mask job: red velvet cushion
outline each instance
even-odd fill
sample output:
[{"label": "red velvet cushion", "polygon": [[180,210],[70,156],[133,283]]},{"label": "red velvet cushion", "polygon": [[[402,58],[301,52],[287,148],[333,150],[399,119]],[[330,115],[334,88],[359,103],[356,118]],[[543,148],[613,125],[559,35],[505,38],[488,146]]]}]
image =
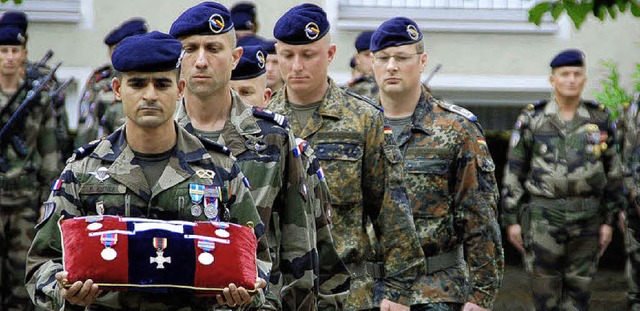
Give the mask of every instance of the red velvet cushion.
[{"label": "red velvet cushion", "polygon": [[[193,290],[198,295],[215,295],[231,283],[241,286],[252,292],[257,278],[256,259],[257,240],[251,228],[234,224],[213,222],[203,222],[163,221],[105,215],[62,219],[59,225],[62,234],[64,268],[68,273],[67,286],[78,280],[92,279],[101,289],[114,290],[140,290],[144,291],[183,290]],[[101,254],[113,255],[113,251],[102,252],[106,247],[100,236],[113,239],[114,233],[118,236],[111,248],[118,254],[112,259]],[[156,260],[163,257],[165,261],[160,264]],[[159,256],[158,247],[162,248],[162,257]],[[210,255],[201,255],[206,250]]]}]

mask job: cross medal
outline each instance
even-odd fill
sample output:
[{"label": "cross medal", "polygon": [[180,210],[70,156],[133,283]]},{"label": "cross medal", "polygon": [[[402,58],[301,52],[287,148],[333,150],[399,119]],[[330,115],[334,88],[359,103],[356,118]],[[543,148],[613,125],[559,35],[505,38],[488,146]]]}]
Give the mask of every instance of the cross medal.
[{"label": "cross medal", "polygon": [[153,240],[153,245],[156,250],[157,256],[155,257],[150,257],[150,262],[151,264],[156,263],[157,265],[156,269],[164,269],[164,263],[171,263],[171,257],[164,257],[163,254],[164,250],[167,246],[167,238],[162,238],[154,237]]}]

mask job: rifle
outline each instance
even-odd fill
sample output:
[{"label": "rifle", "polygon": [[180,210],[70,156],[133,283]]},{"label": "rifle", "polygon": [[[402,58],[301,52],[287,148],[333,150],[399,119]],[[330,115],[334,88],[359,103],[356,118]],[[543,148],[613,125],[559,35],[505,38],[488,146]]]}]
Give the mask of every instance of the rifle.
[{"label": "rifle", "polygon": [[[34,99],[46,88],[48,83],[53,79],[56,70],[60,67],[61,63],[58,63],[47,75],[33,82],[34,89],[29,90],[26,97],[18,108],[13,114],[9,120],[0,131],[0,145],[4,146],[8,143],[11,143],[18,155],[22,156],[26,156],[27,152],[27,148],[22,140],[12,132],[12,126],[24,117],[24,116],[34,103],[38,103]],[[5,172],[9,169],[9,165],[3,155],[0,155],[0,172]]]},{"label": "rifle", "polygon": [[441,69],[442,65],[443,64],[437,64],[432,71],[431,71],[426,79],[423,84],[425,85],[423,86],[429,87],[429,83],[430,81],[437,72]]}]

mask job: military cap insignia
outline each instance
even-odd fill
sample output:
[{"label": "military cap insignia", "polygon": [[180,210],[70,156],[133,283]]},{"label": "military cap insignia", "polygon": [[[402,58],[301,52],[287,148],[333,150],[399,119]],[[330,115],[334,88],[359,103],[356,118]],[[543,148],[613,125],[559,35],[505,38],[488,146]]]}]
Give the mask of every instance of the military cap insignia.
[{"label": "military cap insignia", "polygon": [[416,39],[417,41],[419,37],[419,33],[418,31],[414,25],[409,24],[408,26],[407,24],[407,32],[410,38],[415,41]]},{"label": "military cap insignia", "polygon": [[25,37],[20,33],[18,33],[17,36],[17,41],[21,43],[22,44],[26,43],[25,42]]},{"label": "military cap insignia", "polygon": [[259,68],[261,68],[261,69],[265,67],[266,59],[262,51],[258,50],[256,53],[256,60],[257,58]]},{"label": "military cap insignia", "polygon": [[315,40],[318,36],[320,32],[320,30],[317,24],[313,22],[309,22],[305,27],[304,31],[307,38],[311,40]]},{"label": "military cap insignia", "polygon": [[224,19],[220,14],[216,13],[209,18],[209,28],[210,28],[212,32],[217,34],[221,32],[224,29],[225,25]]}]

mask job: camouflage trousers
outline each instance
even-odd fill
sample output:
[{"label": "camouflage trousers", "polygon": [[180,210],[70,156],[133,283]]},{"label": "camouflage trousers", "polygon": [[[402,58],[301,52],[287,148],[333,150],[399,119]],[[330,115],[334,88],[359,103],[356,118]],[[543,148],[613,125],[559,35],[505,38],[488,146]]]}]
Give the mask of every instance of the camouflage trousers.
[{"label": "camouflage trousers", "polygon": [[627,220],[627,225],[624,237],[626,251],[628,255],[625,272],[628,283],[627,300],[628,306],[628,310],[633,311],[640,311],[640,219],[637,214],[630,214]]},{"label": "camouflage trousers", "polygon": [[35,199],[37,195],[17,197],[12,197],[0,196],[0,229],[0,277],[1,278],[0,295],[1,300],[0,307],[0,311],[27,310],[32,310],[34,309],[24,284],[26,260],[27,253],[35,234],[34,227],[37,221],[39,208]]},{"label": "camouflage trousers", "polygon": [[431,304],[424,304],[412,305],[410,308],[411,311],[461,311],[463,307],[463,304],[457,303],[433,303]]},{"label": "camouflage trousers", "polygon": [[588,310],[591,293],[590,285],[597,269],[599,245],[599,229],[601,222],[596,208],[586,208],[581,204],[576,205],[565,200],[545,200],[541,202],[532,201],[530,207],[531,216],[530,220],[529,237],[524,239],[530,241],[527,246],[527,253],[524,257],[525,267],[530,277],[530,282],[536,310]]}]

